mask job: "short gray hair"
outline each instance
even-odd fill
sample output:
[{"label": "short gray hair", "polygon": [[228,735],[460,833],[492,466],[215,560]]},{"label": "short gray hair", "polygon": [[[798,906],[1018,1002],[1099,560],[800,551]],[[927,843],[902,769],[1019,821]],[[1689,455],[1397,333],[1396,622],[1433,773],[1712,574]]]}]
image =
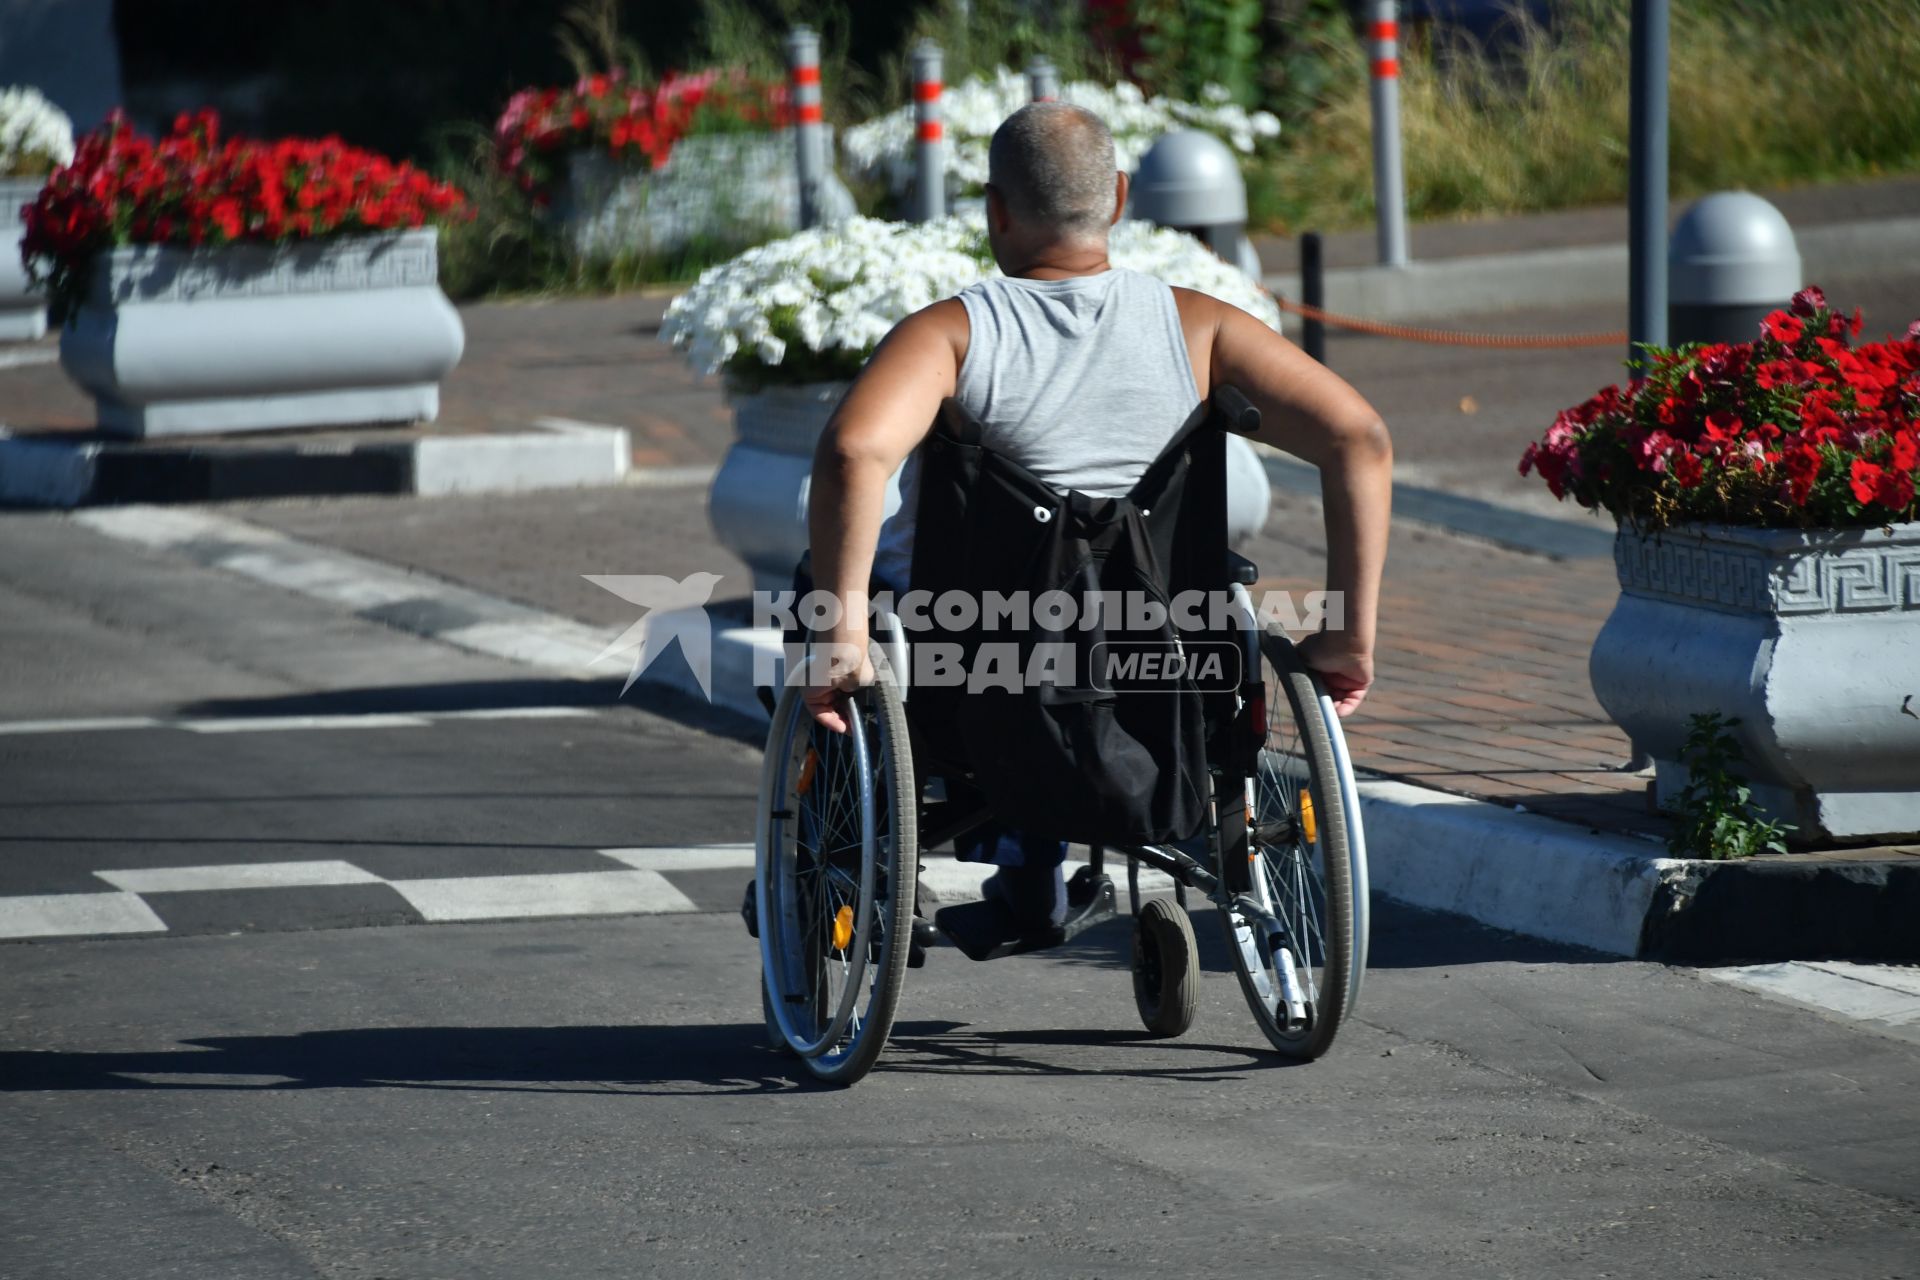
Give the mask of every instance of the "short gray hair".
[{"label": "short gray hair", "polygon": [[1000,192],[1014,218],[1023,223],[1053,229],[1065,236],[1103,234],[1111,221],[1116,190],[1117,167],[1112,133],[1097,115],[1082,108],[1057,102],[1032,103],[1011,114],[995,131],[989,147],[989,182]]}]

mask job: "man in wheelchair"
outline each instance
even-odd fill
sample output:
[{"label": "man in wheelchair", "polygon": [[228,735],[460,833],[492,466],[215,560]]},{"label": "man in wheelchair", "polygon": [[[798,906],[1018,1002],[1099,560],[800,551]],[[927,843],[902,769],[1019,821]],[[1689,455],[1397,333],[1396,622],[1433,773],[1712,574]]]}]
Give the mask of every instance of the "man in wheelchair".
[{"label": "man in wheelchair", "polygon": [[[1103,500],[1128,496],[1218,387],[1236,387],[1257,412],[1257,436],[1321,468],[1331,593],[1344,602],[1344,627],[1309,636],[1299,651],[1345,715],[1359,706],[1372,682],[1376,608],[1389,524],[1391,448],[1385,424],[1356,390],[1252,316],[1209,296],[1109,265],[1106,235],[1127,204],[1127,176],[1117,171],[1110,132],[1096,116],[1075,106],[1029,105],[1008,118],[991,140],[987,235],[1003,274],[902,320],[878,348],[821,437],[813,469],[810,518],[812,584],[839,600],[838,618],[810,653],[804,704],[821,726],[845,732],[848,693],[870,682],[868,587],[917,587],[930,553],[915,537],[923,505],[922,444],[940,417],[965,419],[980,444],[1057,491]],[[960,856],[1001,866],[988,885],[1023,930],[1057,924],[1067,907],[1061,839],[997,823],[956,840]],[[898,469],[903,505],[883,524],[884,490]],[[916,747],[927,736],[911,699]],[[1022,745],[1007,741],[1002,749],[1017,767]],[[955,530],[928,534],[949,545]]]}]

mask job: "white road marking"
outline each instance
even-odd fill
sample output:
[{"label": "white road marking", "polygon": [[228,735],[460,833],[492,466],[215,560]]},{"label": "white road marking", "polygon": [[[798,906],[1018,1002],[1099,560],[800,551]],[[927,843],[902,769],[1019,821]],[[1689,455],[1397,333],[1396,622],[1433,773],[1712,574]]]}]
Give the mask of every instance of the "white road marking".
[{"label": "white road marking", "polygon": [[198,541],[234,545],[235,549],[218,559],[216,567],[275,587],[357,610],[409,600],[435,601],[485,618],[468,626],[430,633],[433,640],[587,681],[603,674],[590,668],[605,649],[610,631],[511,604],[472,590],[362,556],[304,542],[237,519],[181,509],[129,506],[80,511],[72,519],[105,535],[163,550]]},{"label": "white road marking", "polygon": [[309,861],[157,868],[120,869],[94,872],[95,876],[121,890],[134,893],[151,893],[265,888],[277,888],[384,883],[382,878],[342,860]]},{"label": "white road marking", "polygon": [[[965,862],[943,856],[926,858],[920,879],[946,902],[976,900],[982,896],[981,885],[996,869],[993,865]],[[1175,888],[1173,880],[1165,873],[1142,866],[1140,873],[1140,890],[1142,897],[1172,895]],[[1125,859],[1110,854],[1106,864],[1106,873],[1114,883],[1117,902],[1124,913],[1128,902]],[[1085,862],[1070,859],[1063,870],[1070,878]]]},{"label": "white road marking", "polygon": [[196,717],[183,719],[142,716],[0,721],[0,736],[162,729],[176,729],[202,733],[219,733],[316,729],[374,729],[386,727],[416,727],[441,721],[478,721],[595,718],[599,713],[594,708],[574,706],[536,706],[485,708],[404,713],[345,713],[326,715],[276,717]]},{"label": "white road marking", "polygon": [[436,922],[534,917],[695,912],[700,908],[656,871],[617,871],[389,881],[426,920]]},{"label": "white road marking", "polygon": [[558,618],[539,622],[484,622],[437,633],[435,638],[462,648],[580,678],[590,677],[589,667],[606,650],[605,632]]},{"label": "white road marking", "polygon": [[705,487],[710,485],[719,468],[712,465],[690,465],[663,467],[636,467],[629,471],[624,482],[628,487],[660,490]]},{"label": "white road marking", "polygon": [[1700,972],[1717,981],[1832,1012],[1851,1019],[1880,1024],[1893,1029],[1920,1029],[1920,968],[1867,965],[1824,961],[1816,962],[1792,962],[1704,969]]},{"label": "white road marking", "polygon": [[130,505],[122,507],[101,507],[76,512],[70,517],[74,522],[106,535],[152,547],[171,547],[201,539],[268,545],[284,540],[278,534],[243,522],[177,508]]},{"label": "white road marking", "polygon": [[0,736],[11,735],[89,732],[115,730],[146,729],[164,727],[167,722],[151,717],[97,717],[85,718],[0,722]]},{"label": "white road marking", "polygon": [[599,850],[602,854],[636,869],[659,872],[675,871],[736,870],[751,872],[755,865],[755,850],[753,844],[719,844],[704,846],[680,847],[643,847]]},{"label": "white road marking", "polygon": [[0,352],[0,370],[54,363],[59,359],[58,349],[53,347],[35,347],[12,351]]},{"label": "white road marking", "polygon": [[593,718],[599,713],[591,708],[568,706],[539,706],[535,707],[513,707],[485,708],[427,713],[433,720],[505,720],[562,718],[566,719]]},{"label": "white road marking", "polygon": [[317,716],[245,717],[214,719],[189,719],[171,722],[178,728],[205,734],[261,732],[319,729],[373,729],[426,726],[432,722],[420,716],[382,713],[366,713]]},{"label": "white road marking", "polygon": [[140,897],[129,892],[81,893],[0,897],[0,938],[21,938],[107,934],[167,932],[167,926]]}]

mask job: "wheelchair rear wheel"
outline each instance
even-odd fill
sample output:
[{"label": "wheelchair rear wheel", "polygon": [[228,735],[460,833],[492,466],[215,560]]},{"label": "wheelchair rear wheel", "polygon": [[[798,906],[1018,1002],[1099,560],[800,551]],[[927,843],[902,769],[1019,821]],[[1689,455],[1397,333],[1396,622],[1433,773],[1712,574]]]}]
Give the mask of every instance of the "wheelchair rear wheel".
[{"label": "wheelchair rear wheel", "polygon": [[1337,726],[1318,679],[1284,636],[1275,631],[1261,637],[1263,707],[1255,707],[1266,729],[1249,790],[1248,868],[1225,915],[1229,949],[1244,994],[1265,1036],[1285,1056],[1311,1060],[1327,1052],[1356,995],[1365,962],[1364,902],[1356,902],[1356,848],[1361,848],[1357,804]]},{"label": "wheelchair rear wheel", "polygon": [[908,957],[918,856],[913,772],[903,703],[885,653],[873,648],[877,681],[849,698],[849,732],[835,733],[817,725],[803,703],[799,685],[785,686],[774,711],[763,768],[756,839],[756,872],[764,1006],[770,1025],[816,1077],[841,1084],[858,1080],[873,1066],[890,1032]]}]

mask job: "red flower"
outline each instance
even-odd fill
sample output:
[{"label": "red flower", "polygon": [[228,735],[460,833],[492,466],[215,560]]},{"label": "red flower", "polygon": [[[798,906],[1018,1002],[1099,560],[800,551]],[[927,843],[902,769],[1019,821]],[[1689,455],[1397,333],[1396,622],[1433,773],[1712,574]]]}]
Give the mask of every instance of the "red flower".
[{"label": "red flower", "polygon": [[1913,503],[1915,496],[1915,480],[1911,473],[1886,472],[1876,487],[1874,498],[1879,504],[1895,512],[1902,512]]},{"label": "red flower", "polygon": [[1791,345],[1799,340],[1804,332],[1804,326],[1800,320],[1787,312],[1776,310],[1762,320],[1762,328],[1764,335],[1785,345]]},{"label": "red flower", "polygon": [[1694,488],[1700,484],[1704,476],[1704,467],[1699,457],[1690,451],[1682,451],[1675,454],[1672,460],[1672,473],[1682,488]]},{"label": "red flower", "polygon": [[1738,439],[1744,429],[1744,424],[1737,414],[1725,410],[1709,413],[1705,419],[1704,433],[1707,439],[1716,443],[1726,442]]},{"label": "red flower", "polygon": [[1855,459],[1850,466],[1851,488],[1856,500],[1864,504],[1874,501],[1880,485],[1887,474],[1880,466],[1865,459]]},{"label": "red flower", "polygon": [[1807,286],[1794,294],[1790,301],[1790,309],[1797,315],[1811,317],[1818,311],[1828,309],[1829,303],[1823,291],[1817,286]]},{"label": "red flower", "polygon": [[1912,472],[1920,468],[1920,431],[1911,428],[1895,433],[1890,456],[1891,464],[1895,470],[1902,472]]}]

